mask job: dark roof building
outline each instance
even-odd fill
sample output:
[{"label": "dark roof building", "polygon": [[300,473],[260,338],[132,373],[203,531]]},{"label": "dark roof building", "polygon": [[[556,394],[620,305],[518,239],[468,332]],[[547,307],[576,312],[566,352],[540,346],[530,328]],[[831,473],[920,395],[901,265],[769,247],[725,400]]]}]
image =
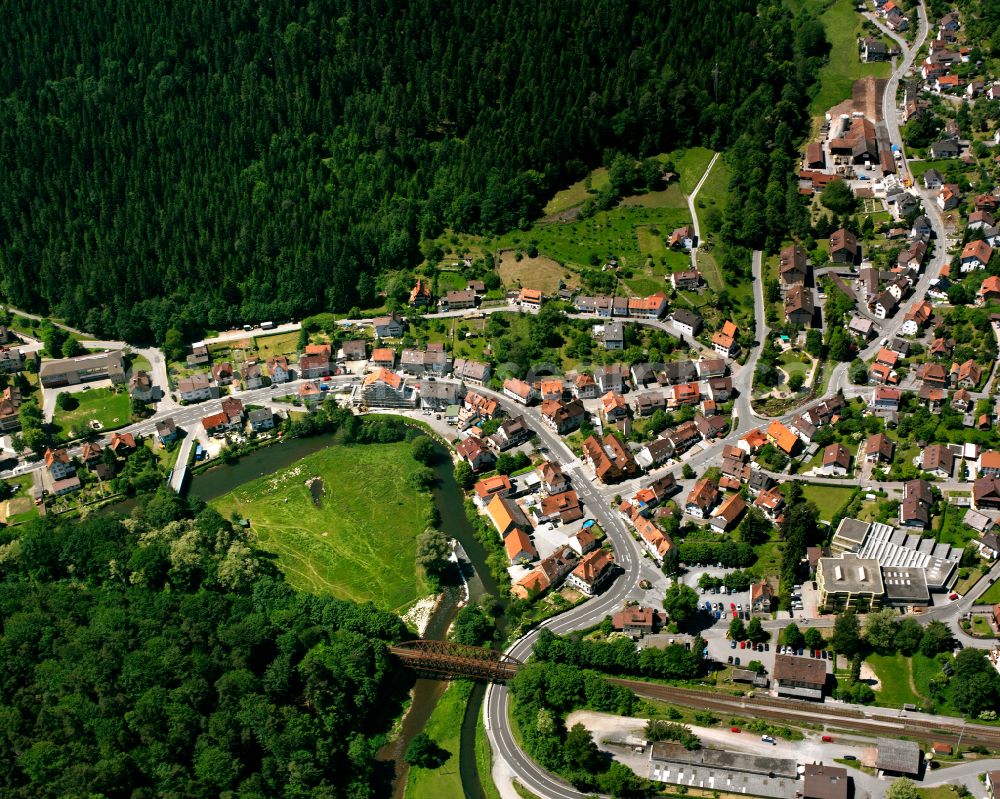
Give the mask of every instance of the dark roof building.
[{"label": "dark roof building", "polygon": [[804,765],[803,799],[849,799],[850,780],[846,768],[810,763]]},{"label": "dark roof building", "polygon": [[777,654],[774,661],[773,678],[779,696],[822,700],[827,678],[826,661],[817,659],[787,655]]},{"label": "dark roof building", "polygon": [[876,768],[882,773],[914,776],[920,774],[921,754],[919,746],[916,742],[886,738],[878,738],[876,742],[877,749],[876,762]]}]

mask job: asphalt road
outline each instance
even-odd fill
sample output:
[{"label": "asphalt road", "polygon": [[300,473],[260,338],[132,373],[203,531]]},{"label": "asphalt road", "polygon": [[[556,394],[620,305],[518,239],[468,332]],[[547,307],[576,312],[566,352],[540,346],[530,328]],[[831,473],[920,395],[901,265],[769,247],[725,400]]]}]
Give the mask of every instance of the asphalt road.
[{"label": "asphalt road", "polygon": [[[585,468],[561,440],[542,423],[538,409],[524,408],[498,394],[486,390],[512,415],[523,415],[553,458],[563,464],[588,511],[602,525],[615,549],[617,564],[625,571],[600,595],[540,625],[560,634],[593,625],[621,607],[629,597],[655,603],[660,596],[649,597],[637,584],[644,576],[658,586],[664,582],[661,572],[643,554],[619,515],[610,509],[610,496],[625,492],[629,486],[595,487]],[[553,799],[582,799],[586,796],[542,769],[518,748],[509,724],[509,692],[505,685],[490,685],[487,691],[484,712],[488,735],[495,754],[495,773],[508,777],[513,774],[532,791]],[[766,420],[756,415],[751,406],[752,378],[760,350],[759,344],[752,349],[744,366],[734,368],[733,380],[737,395],[734,408],[734,424],[728,440],[739,437]],[[190,428],[200,423],[201,418],[218,410],[218,400],[181,407],[168,400],[153,418],[127,427],[123,430],[144,435],[154,433],[156,421],[170,415],[180,428]],[[943,221],[932,197],[922,192],[926,212],[937,238],[934,256],[916,286],[911,303],[923,297],[930,282],[947,260],[947,239]],[[902,147],[895,91],[901,77],[912,66],[918,46],[903,49],[903,58],[890,77],[883,100],[884,119],[892,141]],[[756,313],[755,341],[762,343],[766,336],[761,252],[754,252],[752,264]],[[237,393],[245,403],[270,405],[273,397],[293,393],[302,380],[287,384]],[[866,360],[877,352],[880,338],[896,336],[906,313],[901,307],[894,318],[881,323],[881,335],[857,356]],[[956,603],[927,611],[922,617],[953,620],[974,601],[972,593]],[[719,457],[723,441],[696,451],[687,461],[698,472]],[[509,646],[508,653],[524,661],[530,654],[538,633],[537,628]],[[141,351],[151,362],[156,383],[166,386],[166,364],[159,352]],[[838,364],[827,387],[830,395],[847,386],[848,364]],[[703,351],[699,343],[691,342],[660,320],[629,320],[658,327]],[[210,340],[214,342],[237,340],[265,331],[227,331]],[[266,331],[269,335],[300,330],[300,323],[287,323]],[[470,314],[466,310],[427,314],[428,318],[462,317]],[[927,36],[926,12],[921,4],[919,43]],[[479,309],[483,313],[511,310],[512,306],[507,304]],[[498,780],[503,795],[509,795],[509,779]],[[353,380],[355,376],[334,377],[334,386]],[[716,154],[695,191],[700,187],[715,161]],[[371,320],[344,320],[356,324],[371,324]],[[697,215],[692,213],[696,236],[699,232]],[[797,414],[797,409],[780,418],[788,419]],[[656,474],[634,482],[649,482]],[[110,347],[121,342],[99,342]],[[946,773],[958,775],[957,766]],[[990,576],[1000,573],[999,563]],[[40,463],[17,473],[41,467]]]},{"label": "asphalt road", "polygon": [[[498,783],[507,783],[511,773],[532,791],[554,799],[583,799],[584,795],[539,767],[517,745],[510,728],[508,711],[509,691],[504,685],[491,685],[487,691],[484,713],[488,733],[496,758],[494,770]],[[947,237],[942,218],[932,196],[921,192],[925,210],[937,238],[934,255],[914,288],[912,298],[905,308],[901,307],[893,318],[881,322],[881,332],[871,344],[858,354],[859,360],[874,357],[881,345],[879,340],[897,335],[909,307],[923,298],[930,283],[947,261]],[[627,568],[625,558],[619,561],[626,569],[626,574],[618,579],[606,593],[546,623],[555,632],[563,632],[590,626],[618,607],[639,579],[637,570]],[[903,147],[896,96],[900,79],[912,66],[919,46],[926,37],[928,28],[925,8],[920,4],[920,30],[915,46],[903,48],[903,57],[888,80],[883,98],[883,114],[891,142]],[[734,410],[734,425],[728,439],[738,438],[764,419],[755,415],[750,403],[753,373],[760,350],[758,345],[751,353],[746,363],[734,373],[734,387],[738,392]],[[762,342],[767,335],[762,274],[762,253],[754,252],[753,260],[756,342]],[[986,589],[990,581],[983,579],[978,589],[954,603],[929,610],[921,617],[928,621],[935,618],[954,622],[974,603],[976,596]],[[718,456],[722,446],[720,442],[704,448],[686,461],[698,472]],[[847,387],[848,362],[835,367],[828,386],[827,397]],[[512,645],[507,652],[520,660],[529,656],[538,632],[533,631]],[[615,525],[612,541],[618,549],[622,531]],[[787,420],[799,412],[794,409],[781,418]],[[550,452],[567,454],[549,443]],[[1000,574],[999,563],[990,574],[991,578]],[[541,426],[532,418],[529,423],[538,431]],[[628,536],[626,542],[635,551],[634,543]],[[617,486],[613,490],[624,492],[625,486]],[[574,475],[574,486],[583,482]]]}]

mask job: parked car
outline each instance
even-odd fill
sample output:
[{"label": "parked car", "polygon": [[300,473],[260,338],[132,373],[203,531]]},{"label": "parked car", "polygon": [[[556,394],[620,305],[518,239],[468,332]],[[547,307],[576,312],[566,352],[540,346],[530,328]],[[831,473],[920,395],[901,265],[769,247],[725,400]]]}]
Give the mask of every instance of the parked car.
[{"label": "parked car", "polygon": [[761,741],[769,744],[776,745],[775,739],[769,735],[761,735]]},{"label": "parked car", "polygon": [[829,743],[834,741],[833,737],[829,735],[823,735],[821,739],[823,741],[821,742]]},{"label": "parked car", "polygon": [[735,640],[730,641],[730,647],[731,649],[735,649],[737,647],[737,643],[739,643]]},{"label": "parked car", "polygon": [[953,592],[949,594],[949,599],[951,600],[955,600],[959,598],[959,597],[958,593],[954,592]]},{"label": "parked car", "polygon": [[732,665],[733,663],[733,656],[729,655],[727,659],[728,664]]},{"label": "parked car", "polygon": [[746,641],[740,641],[739,644],[739,648],[741,649],[745,649],[746,647]]},{"label": "parked car", "polygon": [[731,728],[731,732],[736,733],[740,733],[742,732],[741,728],[740,728],[736,726],[732,726]]}]

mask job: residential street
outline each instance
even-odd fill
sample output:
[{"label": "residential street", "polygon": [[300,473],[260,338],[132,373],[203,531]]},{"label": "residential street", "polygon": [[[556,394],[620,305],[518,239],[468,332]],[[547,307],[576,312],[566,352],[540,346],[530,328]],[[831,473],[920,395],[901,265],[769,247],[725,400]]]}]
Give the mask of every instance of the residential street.
[{"label": "residential street", "polygon": [[[591,471],[543,421],[539,408],[520,406],[501,393],[480,387],[475,390],[498,401],[509,416],[523,416],[548,458],[561,464],[587,511],[605,530],[622,573],[600,594],[532,630],[507,648],[507,654],[522,660],[529,658],[541,626],[560,634],[595,625],[631,600],[658,608],[669,581],[639,545],[613,504],[616,494],[626,496],[665,473],[672,471],[685,494],[695,482],[681,477],[681,463],[690,465],[697,475],[718,462],[724,445],[771,421],[755,413],[751,404],[754,373],[767,332],[763,272],[764,252],[753,251],[751,265],[755,314],[754,342],[743,365],[733,363],[732,375],[735,394],[731,429],[725,439],[699,445],[679,459],[638,478],[615,485],[598,485]],[[552,799],[584,799],[585,795],[539,767],[517,744],[509,721],[509,689],[503,684],[490,684],[484,701],[484,720],[494,755],[494,779],[504,799],[518,799],[510,780],[514,777],[536,794]],[[219,399],[183,406],[170,395],[166,358],[160,350],[147,348],[134,350],[149,361],[153,383],[165,390],[153,417],[115,431],[152,436],[157,422],[170,416],[186,433],[180,454],[183,462],[194,445],[201,419],[219,408]],[[882,100],[883,118],[892,142],[902,148],[899,105],[896,96],[900,80],[912,67],[929,28],[925,7],[921,2],[919,32],[914,46],[886,30],[903,52],[888,81]],[[811,739],[802,744],[784,743],[775,748],[752,738],[711,728],[697,731],[712,743],[742,751],[829,760],[832,749]],[[987,642],[965,635],[957,622],[1000,575],[998,562],[966,597],[928,609],[917,617],[923,624],[935,619],[947,622],[966,646],[985,646]],[[941,214],[931,194],[917,187],[936,237],[934,253],[916,283],[909,305],[922,300],[929,286],[947,262],[949,240]],[[288,409],[273,398],[294,394],[304,379],[258,389],[232,392],[246,404]],[[883,340],[898,335],[908,307],[901,307],[891,319],[878,321],[879,333],[856,357],[865,361],[877,354]],[[301,323],[291,322],[268,329],[230,330],[205,340],[206,345],[236,341],[264,333],[270,335],[300,331]],[[959,778],[971,787],[983,763],[967,763],[937,772],[925,782],[930,786]],[[849,363],[838,363],[832,370],[825,396],[841,392],[852,397],[866,390],[848,384]],[[699,342],[681,335],[670,323],[657,319],[629,318],[631,322],[663,330],[703,355],[712,351]],[[700,245],[700,228],[696,205],[697,195],[719,157],[717,152],[687,200],[696,237]],[[578,714],[579,718],[604,730],[614,726],[627,731],[642,720],[598,718],[599,714]],[[887,783],[858,772],[854,779],[872,799],[880,799]],[[717,623],[704,632],[716,656],[724,648],[725,630]],[[870,484],[855,478],[809,478],[811,482],[840,486]],[[36,460],[0,474],[2,478],[41,470],[45,464]],[[45,390],[43,408],[46,420],[51,420],[59,391]],[[334,390],[358,385],[358,375],[343,375],[329,381]],[[82,342],[92,348],[125,349],[125,342],[95,340]],[[466,317],[470,310],[424,314],[427,319]],[[511,311],[510,303],[476,309],[481,314]],[[788,621],[784,618],[763,623],[768,630],[777,630]],[[902,483],[876,483],[890,492],[901,492]],[[344,325],[371,325],[371,319],[342,320]],[[887,717],[891,711],[864,707],[864,712]],[[939,483],[942,488],[968,488],[968,483]],[[851,744],[838,747],[839,754],[864,748]],[[784,422],[799,414],[801,406],[779,417]],[[568,314],[571,318],[599,320],[594,314]],[[819,628],[833,623],[832,616],[812,623]],[[179,490],[184,473],[174,474],[172,484]],[[80,392],[98,383],[59,390]],[[41,342],[29,342],[24,349],[41,349]],[[647,579],[652,587],[643,591],[638,583]],[[40,318],[11,309],[26,318]],[[79,446],[70,449],[70,455],[78,455]],[[697,246],[690,255],[696,264]]]}]

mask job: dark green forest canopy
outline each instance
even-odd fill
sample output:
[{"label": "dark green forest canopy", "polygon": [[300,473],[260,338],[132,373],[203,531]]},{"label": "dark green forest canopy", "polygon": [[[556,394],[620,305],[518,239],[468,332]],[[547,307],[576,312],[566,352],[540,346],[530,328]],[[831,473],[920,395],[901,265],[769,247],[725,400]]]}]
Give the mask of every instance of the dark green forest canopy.
[{"label": "dark green forest canopy", "polygon": [[252,548],[244,534],[209,508],[189,510],[177,497],[162,493],[149,498],[129,521],[96,516],[81,522],[40,522],[0,534],[0,601],[0,795],[14,799],[46,797],[106,797],[112,799],[239,796],[243,799],[371,797],[383,776],[374,759],[376,748],[399,711],[412,680],[400,673],[386,646],[407,634],[399,618],[368,606],[292,592],[269,559]]},{"label": "dark green forest canopy", "polygon": [[738,179],[750,218],[728,225],[731,239],[752,245],[786,227],[787,172],[792,139],[803,128],[803,100],[825,46],[821,28],[793,24],[785,9],[751,0],[380,0],[173,1],[75,0],[70,4],[12,0],[0,7],[0,297],[19,307],[57,314],[91,330],[136,341],[161,340],[172,325],[189,334],[209,327],[346,308],[373,300],[371,276],[415,262],[420,239],[449,227],[470,232],[507,230],[535,217],[550,191],[619,151],[640,157],[696,143],[718,148],[745,140]]}]

